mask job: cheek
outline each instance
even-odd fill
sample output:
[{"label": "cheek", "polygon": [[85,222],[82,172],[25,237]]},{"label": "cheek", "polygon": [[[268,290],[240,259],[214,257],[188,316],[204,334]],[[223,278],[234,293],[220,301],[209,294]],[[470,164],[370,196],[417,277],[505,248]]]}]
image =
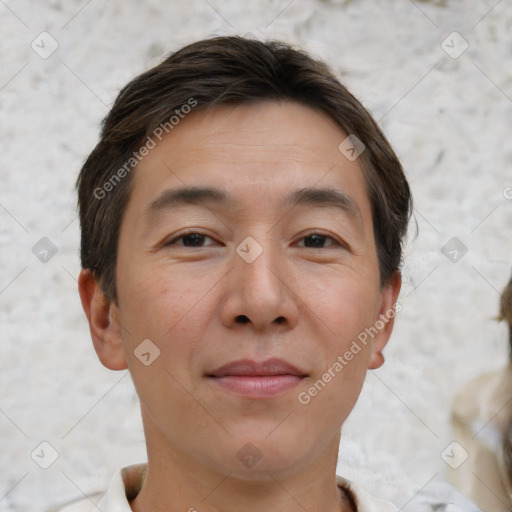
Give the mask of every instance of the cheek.
[{"label": "cheek", "polygon": [[211,288],[205,280],[201,282],[174,274],[170,276],[157,272],[146,273],[139,271],[136,279],[127,280],[119,289],[119,296],[122,301],[120,311],[122,315],[120,319],[124,328],[123,339],[129,356],[133,361],[133,366],[137,367],[138,361],[134,360],[133,352],[143,340],[148,339],[155,343],[159,350],[158,364],[183,380],[188,372],[194,372],[192,363],[201,345],[201,340],[208,326],[216,300],[214,290],[206,293]]},{"label": "cheek", "polygon": [[163,338],[169,331],[174,329],[193,307],[194,301],[194,295],[192,291],[192,287],[188,287],[179,276],[166,276],[164,272],[144,272],[143,268],[134,265],[133,268],[126,268],[124,275],[129,276],[123,281],[119,280],[118,286],[121,310],[129,332],[135,332],[139,335],[145,335],[150,333],[158,338]]},{"label": "cheek", "polygon": [[325,328],[320,347],[322,354],[321,374],[315,375],[313,384],[318,383],[311,391],[312,397],[317,392],[320,396],[313,408],[319,407],[318,414],[323,410],[335,423],[344,421],[355,403],[361,390],[371,358],[372,340],[364,336],[365,330],[374,324],[379,302],[378,286],[369,279],[364,280],[354,279],[353,276],[349,279],[332,280],[329,286],[310,294],[310,307],[316,313]]},{"label": "cheek", "polygon": [[304,288],[303,296],[305,305],[315,313],[331,335],[332,342],[341,350],[348,338],[356,337],[363,330],[374,322],[378,310],[379,300],[378,284],[368,276],[356,276],[347,274],[340,276],[332,276],[320,286],[318,282],[311,281]]},{"label": "cheek", "polygon": [[[147,411],[155,412],[155,407],[165,410],[164,404],[173,403],[176,410],[182,411],[192,406],[187,401],[187,393],[182,390],[190,388],[190,380],[196,370],[193,364],[204,327],[198,319],[205,318],[204,304],[198,303],[196,294],[181,283],[174,281],[172,286],[169,281],[155,278],[146,278],[141,272],[140,276],[121,287],[119,295],[123,300],[121,309],[122,315],[120,319],[124,328],[123,341],[131,375],[141,402]],[[143,355],[149,352],[151,360],[147,366]],[[144,340],[151,340],[152,345]]]}]

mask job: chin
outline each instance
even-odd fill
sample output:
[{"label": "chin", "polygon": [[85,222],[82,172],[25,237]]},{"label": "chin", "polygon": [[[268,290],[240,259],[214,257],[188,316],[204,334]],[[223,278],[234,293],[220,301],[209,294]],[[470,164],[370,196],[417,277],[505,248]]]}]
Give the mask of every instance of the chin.
[{"label": "chin", "polygon": [[288,477],[299,471],[300,467],[299,460],[297,460],[297,455],[284,458],[269,454],[263,457],[251,467],[246,467],[237,460],[230,470],[230,477],[249,482],[260,482],[280,480]]},{"label": "chin", "polygon": [[252,436],[232,439],[224,448],[223,453],[217,454],[216,460],[224,461],[228,464],[223,463],[223,472],[227,472],[232,477],[250,481],[262,481],[287,477],[300,469],[305,461],[311,461],[314,444],[310,441],[311,446],[307,446],[304,439],[298,439],[292,434],[269,436],[260,430],[259,436]]}]

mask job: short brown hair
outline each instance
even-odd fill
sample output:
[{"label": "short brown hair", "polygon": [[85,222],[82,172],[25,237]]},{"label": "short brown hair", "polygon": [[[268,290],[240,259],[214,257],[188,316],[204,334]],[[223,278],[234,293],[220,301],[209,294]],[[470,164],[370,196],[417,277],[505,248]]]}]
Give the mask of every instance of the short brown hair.
[{"label": "short brown hair", "polygon": [[325,64],[282,42],[264,42],[233,36],[202,40],[189,45],[168,56],[163,62],[132,80],[120,92],[110,112],[103,121],[100,140],[82,167],[77,183],[81,233],[81,267],[91,270],[109,300],[117,301],[115,277],[118,241],[123,215],[129,200],[132,180],[130,169],[135,168],[139,151],[159,126],[173,127],[171,119],[181,112],[185,105],[194,105],[194,109],[207,109],[223,104],[238,104],[263,100],[291,100],[328,114],[348,135],[355,135],[366,147],[359,156],[365,176],[371,207],[382,287],[401,266],[402,242],[412,210],[412,198],[401,164],[383,133],[366,109],[335,77]]}]

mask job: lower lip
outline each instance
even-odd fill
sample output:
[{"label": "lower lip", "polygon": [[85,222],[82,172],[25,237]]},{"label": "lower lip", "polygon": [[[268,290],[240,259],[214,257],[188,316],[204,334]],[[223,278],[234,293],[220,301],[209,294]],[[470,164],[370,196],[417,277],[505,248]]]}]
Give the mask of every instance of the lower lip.
[{"label": "lower lip", "polygon": [[273,375],[271,376],[233,376],[211,377],[212,381],[229,390],[242,395],[259,398],[272,397],[291,389],[298,385],[301,381],[302,377],[291,375]]}]

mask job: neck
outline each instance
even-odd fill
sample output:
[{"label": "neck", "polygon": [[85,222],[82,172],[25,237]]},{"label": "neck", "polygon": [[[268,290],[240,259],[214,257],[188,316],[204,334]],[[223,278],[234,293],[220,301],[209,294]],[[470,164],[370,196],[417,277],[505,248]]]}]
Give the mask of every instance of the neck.
[{"label": "neck", "polygon": [[[161,443],[148,442],[148,465],[145,479],[141,490],[131,503],[133,512],[216,512],[230,510],[244,510],[244,512],[258,512],[270,510],[279,510],[285,512],[304,512],[304,510],[322,510],[326,512],[352,511],[351,500],[336,484],[336,465],[339,442],[339,434],[330,441],[327,451],[308,465],[295,471],[289,471],[285,474],[266,470],[254,475],[252,479],[241,478],[233,472],[220,472],[186,456],[176,447],[167,445],[164,450]],[[146,437],[152,441],[156,441],[154,437],[149,436],[146,428]]]}]

